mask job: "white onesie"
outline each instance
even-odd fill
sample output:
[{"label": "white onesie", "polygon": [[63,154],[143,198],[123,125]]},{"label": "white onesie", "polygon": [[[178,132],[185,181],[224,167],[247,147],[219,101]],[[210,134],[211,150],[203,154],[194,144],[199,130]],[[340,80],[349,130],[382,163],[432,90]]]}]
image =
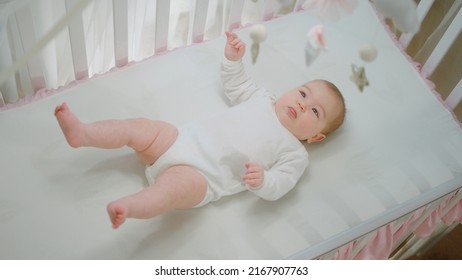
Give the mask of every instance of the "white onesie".
[{"label": "white onesie", "polygon": [[[265,89],[257,87],[246,75],[241,61],[233,62],[225,58],[222,65],[222,78],[226,94],[232,105],[240,104],[223,111],[209,118],[191,122],[180,128],[178,137],[174,144],[152,165],[146,168],[146,175],[150,184],[154,182],[156,176],[169,167],[176,165],[190,165],[204,175],[208,183],[208,190],[205,198],[196,207],[218,199],[223,196],[234,194],[248,189],[265,200],[277,200],[294,187],[308,165],[308,154],[302,143],[280,123],[275,112],[274,105],[276,98]],[[261,186],[256,189],[245,185],[242,180],[246,170],[245,166],[246,162],[253,162],[261,165],[265,168],[264,181]]]}]

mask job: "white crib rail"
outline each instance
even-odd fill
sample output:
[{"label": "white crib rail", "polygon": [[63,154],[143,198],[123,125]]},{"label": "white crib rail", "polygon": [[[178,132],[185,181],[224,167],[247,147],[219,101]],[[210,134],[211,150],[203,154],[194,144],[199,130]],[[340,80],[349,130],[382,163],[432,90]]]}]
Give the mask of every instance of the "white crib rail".
[{"label": "white crib rail", "polygon": [[[424,0],[420,1],[417,7],[417,15],[420,22],[424,19],[433,4],[434,0]],[[400,35],[399,41],[403,47],[407,47],[415,34],[413,33],[406,33],[401,36]]]},{"label": "white crib rail", "polygon": [[188,41],[190,41],[193,43],[199,43],[203,41],[204,39],[206,24],[207,17],[209,5],[209,0],[200,1],[196,0],[195,0],[194,6],[193,4],[194,9],[192,13],[192,25],[191,30],[192,30],[190,38]]},{"label": "white crib rail", "polygon": [[[71,18],[69,24],[68,24],[70,43],[72,53],[72,57],[73,65],[74,69],[75,79],[79,80],[84,79],[89,77],[88,68],[87,52],[85,45],[85,35],[82,16],[80,14]],[[78,0],[67,0],[65,1],[67,11],[71,10]]]},{"label": "white crib rail", "polygon": [[[460,36],[462,28],[462,0],[456,0],[441,21],[443,23],[450,22],[444,33],[435,46],[426,60],[422,64],[422,72],[427,76],[431,76],[440,64],[445,56],[451,48],[460,48],[460,46],[455,46],[454,42]],[[460,103],[462,99],[462,95],[461,76],[458,76],[459,82],[447,96],[445,102],[450,109],[454,110]],[[427,16],[435,1],[433,0],[423,0],[418,3],[417,11],[420,22]],[[407,48],[415,34],[407,33],[400,36],[399,41],[404,48]]]},{"label": "white crib rail", "polygon": [[[15,6],[14,14],[6,20],[2,18],[2,21],[6,21],[7,28],[0,30],[4,38],[0,38],[4,45],[7,46],[10,52],[11,65],[0,64],[0,97],[0,105],[3,105],[5,100],[8,103],[12,103],[25,96],[30,95],[47,86],[47,80],[44,74],[44,66],[38,54],[42,51],[45,46],[56,37],[75,15],[80,13],[91,0],[77,1],[75,7],[68,11],[63,18],[56,22],[52,28],[39,39],[36,40],[36,31],[34,27],[33,14],[29,5],[28,1],[24,1],[19,5]],[[6,32],[9,36],[4,36]],[[7,83],[6,87],[2,86]]]},{"label": "white crib rail", "polygon": [[[167,0],[145,1],[109,0],[91,1],[67,0],[62,3],[62,14],[58,13],[46,18],[33,10],[40,6],[55,7],[51,0],[30,1],[26,0],[17,0],[5,8],[9,13],[0,14],[4,26],[0,25],[0,31],[4,38],[0,42],[1,46],[0,77],[0,108],[6,104],[16,102],[20,99],[34,94],[43,89],[57,88],[75,80],[87,79],[95,74],[108,71],[113,67],[122,67],[135,60],[141,60],[169,49],[200,42],[222,35],[224,31],[232,30],[241,27],[244,5],[252,5],[253,10],[259,9],[258,13],[262,15],[259,21],[268,20],[277,15],[280,8],[288,3],[294,9],[301,9],[302,0],[286,1],[266,0],[257,5],[251,0]],[[53,68],[65,68],[70,74],[61,78],[59,73],[50,74],[44,62],[50,60],[43,52],[51,53],[47,48],[56,43],[58,36],[65,37],[63,45],[70,46],[70,51],[64,54],[55,46],[54,60],[60,61],[67,60],[73,62],[68,65],[60,65]],[[99,65],[90,40],[100,40],[101,45],[106,45],[104,50],[99,50],[99,56],[104,55],[105,65]],[[108,17],[113,19],[102,23],[94,23],[95,18],[101,15],[100,7],[105,7],[109,12]],[[47,33],[43,32],[44,26],[36,26],[45,20],[53,26]],[[220,30],[206,34],[207,26],[220,26]],[[95,25],[105,25],[98,32]],[[180,3],[183,10],[173,9]],[[183,38],[183,30],[187,30],[187,38]],[[210,23],[212,18],[219,22]],[[114,57],[106,57],[112,52]],[[219,9],[212,10],[213,5]],[[154,23],[148,22],[154,18]],[[150,18],[142,21],[143,17]],[[145,52],[140,52],[141,47]],[[173,43],[174,40],[181,43]]]},{"label": "white crib rail", "polygon": [[155,53],[163,52],[167,49],[168,41],[169,20],[170,10],[170,0],[166,0],[164,1],[156,1],[156,18],[155,41]]},{"label": "white crib rail", "polygon": [[[252,7],[254,13],[261,15],[256,21],[265,21],[277,16],[282,5],[288,5],[294,11],[301,10],[305,0],[280,1],[276,0],[255,1],[251,0],[159,0],[154,1],[101,0],[98,4],[105,2],[113,22],[105,29],[90,34],[88,25],[85,21],[83,14],[89,3],[97,3],[92,1],[65,0],[64,14],[59,21],[55,21],[53,27],[46,34],[40,34],[35,26],[38,17],[31,10],[38,5],[51,5],[50,0],[31,1],[18,0],[14,12],[9,14],[2,32],[4,39],[0,49],[0,108],[6,104],[15,102],[22,98],[32,95],[42,89],[57,88],[67,84],[71,81],[85,79],[99,73],[108,71],[113,67],[122,67],[132,61],[141,60],[169,49],[200,42],[220,35],[225,31],[233,30],[249,22],[242,22],[246,8]],[[423,65],[422,71],[430,75],[439,64],[460,33],[462,26],[461,0],[456,0],[451,8],[460,10],[430,56]],[[70,67],[71,78],[59,77],[59,73],[51,74],[46,70],[44,50],[48,44],[53,43],[61,32],[65,32],[70,50],[69,58],[64,57],[56,50],[55,60],[72,60],[72,66],[59,65],[54,68]],[[106,58],[106,64],[98,66],[93,58],[95,50],[89,49],[88,42],[98,36],[108,36],[107,32],[112,32],[112,44],[113,58]],[[462,98],[460,81],[446,100],[449,107],[453,109],[459,104]],[[137,19],[129,24],[130,19],[138,17],[142,13],[154,13],[155,22],[151,24],[155,28],[147,29],[144,33],[139,31],[147,22]],[[419,17],[423,19],[435,0],[424,0],[419,3],[418,9]],[[406,47],[415,34],[403,34],[399,40]],[[212,25],[220,26],[219,30],[207,33],[207,28]],[[145,53],[140,53],[134,46],[144,44]],[[183,10],[173,9],[174,5],[182,1]],[[97,17],[99,14],[94,4],[89,6],[93,6],[92,17]],[[109,52],[101,51],[106,57]],[[212,17],[216,22],[210,24]],[[187,37],[183,38],[186,29]],[[218,7],[215,11],[210,7]]]},{"label": "white crib rail", "polygon": [[[432,74],[441,61],[458,36],[460,35],[462,28],[462,10],[459,5],[459,10],[457,14],[450,25],[445,33],[435,48],[430,56],[422,67],[422,71]],[[460,84],[461,84],[460,79],[458,83],[454,89],[449,95],[446,100],[446,102],[451,109],[455,109],[455,108],[462,99],[462,92]],[[457,8],[455,4],[452,8]]]},{"label": "white crib rail", "polygon": [[127,13],[128,9],[128,5],[127,1],[121,1],[113,0],[113,22],[115,33],[114,31],[115,65],[118,67],[122,67],[128,63],[128,15]]},{"label": "white crib rail", "polygon": [[435,69],[441,61],[443,57],[451,46],[459,34],[462,29],[462,10],[460,10],[460,6],[454,5],[450,9],[459,9],[457,14],[436,46],[429,57],[423,65],[422,70],[426,73],[431,74]]},{"label": "white crib rail", "polygon": [[[22,44],[24,50],[30,49],[32,54],[31,53],[30,58],[27,63],[28,63],[29,77],[31,81],[32,90],[36,91],[41,88],[45,87],[45,82],[44,77],[42,71],[43,67],[41,62],[38,57],[34,56],[34,45],[36,41],[36,34],[33,28],[29,28],[34,25],[32,17],[32,12],[29,6],[27,8],[19,10],[16,14],[16,18],[17,26]],[[23,56],[28,58],[28,52]]]},{"label": "white crib rail", "polygon": [[453,109],[461,103],[462,99],[462,80],[459,80],[458,84],[456,86],[452,91],[447,98],[445,102],[447,103],[449,107]]}]

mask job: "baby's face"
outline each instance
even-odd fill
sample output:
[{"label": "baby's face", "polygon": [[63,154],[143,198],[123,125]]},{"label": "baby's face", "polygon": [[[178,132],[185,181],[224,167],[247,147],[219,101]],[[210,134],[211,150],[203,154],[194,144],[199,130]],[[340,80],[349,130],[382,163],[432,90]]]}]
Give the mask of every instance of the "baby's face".
[{"label": "baby's face", "polygon": [[325,136],[322,132],[333,117],[341,105],[324,81],[316,80],[304,85],[293,89],[285,93],[276,101],[275,110],[281,124],[300,140],[307,140],[310,142],[315,142],[323,140]]}]

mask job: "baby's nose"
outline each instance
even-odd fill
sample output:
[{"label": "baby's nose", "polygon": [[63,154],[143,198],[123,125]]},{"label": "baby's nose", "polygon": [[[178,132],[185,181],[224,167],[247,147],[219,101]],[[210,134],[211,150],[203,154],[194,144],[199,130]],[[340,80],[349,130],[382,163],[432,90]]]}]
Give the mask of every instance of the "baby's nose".
[{"label": "baby's nose", "polygon": [[304,112],[306,108],[306,104],[302,103],[304,102],[299,101],[299,106],[301,111]]}]

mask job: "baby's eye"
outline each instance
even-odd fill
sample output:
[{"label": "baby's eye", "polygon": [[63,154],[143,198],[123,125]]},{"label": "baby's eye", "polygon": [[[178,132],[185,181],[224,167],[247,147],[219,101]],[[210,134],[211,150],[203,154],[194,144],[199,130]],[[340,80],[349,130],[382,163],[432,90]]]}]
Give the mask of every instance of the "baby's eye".
[{"label": "baby's eye", "polygon": [[316,108],[312,108],[313,113],[317,116],[316,117],[320,118],[319,117],[319,113],[317,109]]},{"label": "baby's eye", "polygon": [[306,95],[303,91],[299,91],[302,97],[305,98],[306,96]]}]

